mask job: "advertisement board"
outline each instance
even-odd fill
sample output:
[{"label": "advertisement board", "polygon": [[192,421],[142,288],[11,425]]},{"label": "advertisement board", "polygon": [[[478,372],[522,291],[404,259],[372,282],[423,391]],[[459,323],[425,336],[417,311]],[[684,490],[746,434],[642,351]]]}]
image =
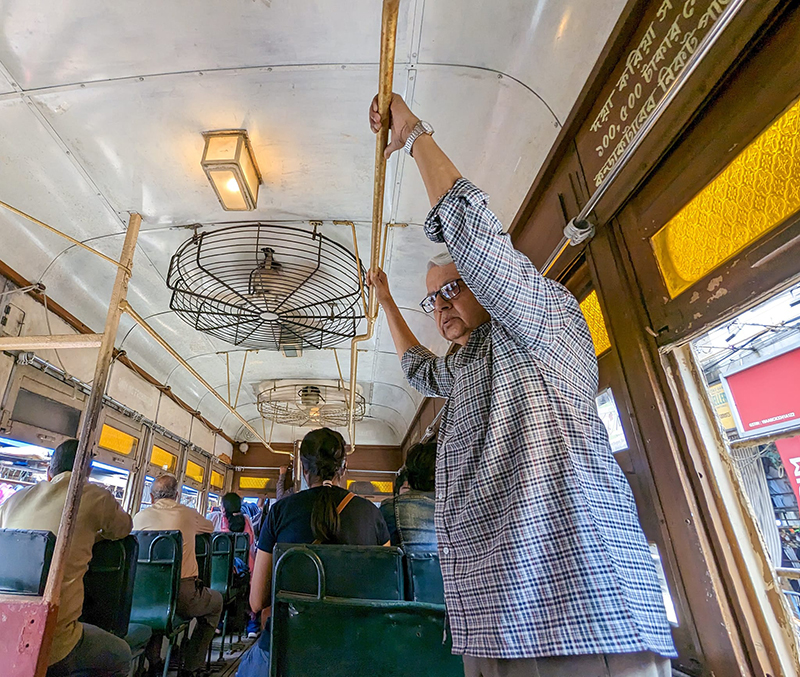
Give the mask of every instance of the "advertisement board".
[{"label": "advertisement board", "polygon": [[734,370],[722,375],[722,381],[739,435],[744,438],[760,436],[800,426],[800,346],[787,351],[770,356],[759,362]]}]

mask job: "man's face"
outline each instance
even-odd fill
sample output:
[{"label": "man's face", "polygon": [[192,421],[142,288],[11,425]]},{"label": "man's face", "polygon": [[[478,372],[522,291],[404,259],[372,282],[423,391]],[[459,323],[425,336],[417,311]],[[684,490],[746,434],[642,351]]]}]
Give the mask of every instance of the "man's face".
[{"label": "man's face", "polygon": [[[460,280],[459,285],[460,291],[454,299],[445,299],[441,294],[437,295],[433,315],[440,333],[444,338],[461,345],[465,345],[472,331],[489,320],[490,316],[464,282]],[[435,266],[428,271],[426,281],[427,293],[430,294],[440,290],[442,286],[460,277],[454,263],[441,267]]]}]

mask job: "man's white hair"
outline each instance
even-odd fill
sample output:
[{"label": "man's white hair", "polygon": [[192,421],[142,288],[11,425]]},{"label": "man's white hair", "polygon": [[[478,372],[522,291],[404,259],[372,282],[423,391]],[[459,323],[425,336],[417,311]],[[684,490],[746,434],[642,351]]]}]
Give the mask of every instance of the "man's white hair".
[{"label": "man's white hair", "polygon": [[454,263],[454,262],[448,250],[445,249],[430,259],[427,264],[427,271],[434,267],[444,267]]}]

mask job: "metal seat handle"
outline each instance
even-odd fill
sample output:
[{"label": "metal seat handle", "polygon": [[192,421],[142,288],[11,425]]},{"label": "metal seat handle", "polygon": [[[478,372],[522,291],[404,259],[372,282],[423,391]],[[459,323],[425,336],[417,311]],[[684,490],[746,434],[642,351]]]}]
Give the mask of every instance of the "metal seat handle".
[{"label": "metal seat handle", "polygon": [[308,557],[315,566],[317,574],[317,599],[320,600],[326,596],[326,580],[324,566],[321,560],[317,554],[305,547],[292,547],[282,554],[276,564],[274,569],[272,591],[272,602],[274,607],[277,584],[279,578],[279,574],[287,559],[294,555],[302,555]]}]

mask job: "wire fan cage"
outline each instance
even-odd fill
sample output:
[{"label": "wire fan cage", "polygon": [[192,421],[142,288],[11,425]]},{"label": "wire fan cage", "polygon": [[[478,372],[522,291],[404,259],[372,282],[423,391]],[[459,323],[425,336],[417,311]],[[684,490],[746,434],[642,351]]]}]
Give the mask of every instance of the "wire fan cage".
[{"label": "wire fan cage", "polygon": [[318,349],[338,344],[356,335],[358,323],[364,317],[360,286],[365,274],[363,267],[353,254],[340,244],[312,230],[254,222],[201,233],[183,243],[172,257],[166,284],[173,292],[169,307],[194,328],[238,346],[269,350],[313,348]]},{"label": "wire fan cage", "polygon": [[[309,384],[287,384],[274,386],[258,394],[258,409],[263,417],[275,423],[300,427],[305,426],[321,426],[342,427],[348,425],[349,390],[342,386],[336,386]],[[354,415],[356,421],[363,420],[366,412],[366,403],[364,397],[356,391]]]}]

